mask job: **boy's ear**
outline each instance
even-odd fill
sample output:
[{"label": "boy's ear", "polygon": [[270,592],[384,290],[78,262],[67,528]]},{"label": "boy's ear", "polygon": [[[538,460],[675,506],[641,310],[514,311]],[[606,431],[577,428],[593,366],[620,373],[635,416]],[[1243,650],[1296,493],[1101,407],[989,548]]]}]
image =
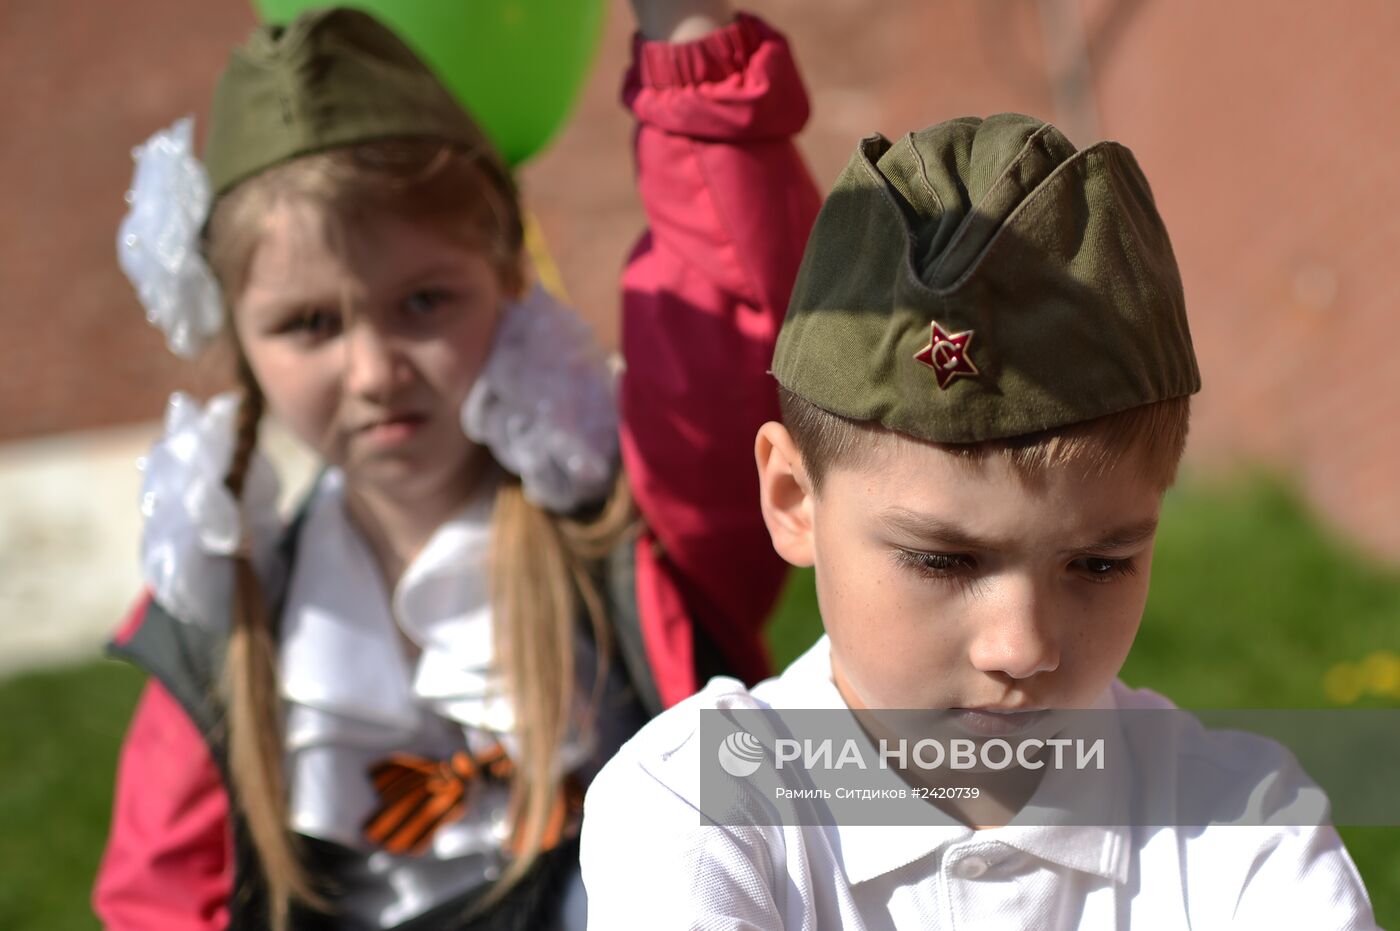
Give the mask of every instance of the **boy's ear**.
[{"label": "boy's ear", "polygon": [[813,566],[813,497],[809,480],[796,445],[782,423],[769,421],[759,429],[755,442],[755,456],[759,480],[762,513],[775,550],[781,557],[794,566]]}]

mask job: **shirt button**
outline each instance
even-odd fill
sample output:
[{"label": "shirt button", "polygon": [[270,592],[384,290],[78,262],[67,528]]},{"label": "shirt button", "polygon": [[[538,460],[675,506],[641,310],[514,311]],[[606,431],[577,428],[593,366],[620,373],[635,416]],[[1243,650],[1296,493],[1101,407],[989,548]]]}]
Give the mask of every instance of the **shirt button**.
[{"label": "shirt button", "polygon": [[970,856],[959,861],[954,868],[955,874],[960,878],[972,880],[982,876],[989,870],[989,865],[985,859],[975,856]]}]

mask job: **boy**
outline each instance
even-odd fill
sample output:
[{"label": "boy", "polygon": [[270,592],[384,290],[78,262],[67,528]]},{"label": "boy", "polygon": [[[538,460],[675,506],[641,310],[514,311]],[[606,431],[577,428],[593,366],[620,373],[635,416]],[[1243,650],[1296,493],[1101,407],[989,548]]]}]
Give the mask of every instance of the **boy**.
[{"label": "boy", "polygon": [[776,551],[793,565],[813,566],[826,636],[781,675],[751,689],[724,678],[647,725],[604,769],[586,799],[582,863],[593,927],[744,929],[1169,927],[1374,928],[1363,885],[1332,827],[1287,827],[1291,804],[1326,800],[1278,747],[1260,739],[1215,741],[1198,728],[1179,728],[1169,745],[1135,746],[1153,760],[1127,783],[1125,809],[1225,772],[1249,801],[1266,809],[1253,826],[1176,827],[1122,816],[1115,826],[1014,823],[1051,777],[1024,767],[1006,777],[970,776],[998,789],[978,801],[944,803],[954,817],[934,826],[715,824],[700,812],[701,770],[715,758],[699,741],[699,710],[832,708],[875,720],[882,709],[940,709],[967,734],[1012,735],[1044,726],[1046,709],[1164,709],[1171,703],[1115,681],[1144,611],[1158,510],[1185,444],[1189,396],[1200,387],[1172,250],[1145,179],[1127,148],[1106,142],[1078,152],[1056,129],[1025,116],[946,122],[891,144],[878,135],[863,141],[822,209],[806,252],[774,361],[784,422],[763,425],[755,444],[763,512]]}]

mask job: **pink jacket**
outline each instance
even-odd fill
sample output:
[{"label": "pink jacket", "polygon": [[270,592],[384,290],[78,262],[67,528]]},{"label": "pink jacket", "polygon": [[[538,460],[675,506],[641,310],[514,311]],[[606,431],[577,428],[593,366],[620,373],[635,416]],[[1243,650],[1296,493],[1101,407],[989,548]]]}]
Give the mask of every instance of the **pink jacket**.
[{"label": "pink jacket", "polygon": [[[663,705],[672,705],[698,689],[693,641],[697,624],[720,649],[730,667],[752,682],[768,671],[760,633],[785,575],[760,518],[752,451],[756,428],[777,415],[775,387],[767,372],[795,274],[820,198],[791,139],[808,118],[808,102],[785,39],[761,21],[741,14],[733,25],[685,46],[636,41],[622,97],[635,116],[638,187],[650,222],[623,272],[623,350],[628,366],[621,385],[623,461],[647,528],[636,547],[636,603],[645,649]],[[233,872],[228,792],[199,730],[165,688],[152,679],[139,701],[119,762],[111,834],[94,889],[94,907],[107,928],[149,931],[206,931],[226,927]],[[144,598],[117,636],[119,643],[132,635],[145,612]]]}]

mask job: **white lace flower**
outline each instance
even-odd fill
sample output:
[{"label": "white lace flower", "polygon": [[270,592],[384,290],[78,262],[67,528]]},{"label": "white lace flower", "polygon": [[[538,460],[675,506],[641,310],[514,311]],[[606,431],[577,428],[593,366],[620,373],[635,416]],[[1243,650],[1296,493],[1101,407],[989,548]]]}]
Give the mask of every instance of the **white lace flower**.
[{"label": "white lace flower", "polygon": [[119,265],[133,284],[149,321],[165,333],[169,349],[180,357],[194,357],[219,331],[222,324],[222,308],[218,286],[200,252],[199,236],[209,208],[209,184],[204,167],[193,155],[193,119],[186,116],[133,150],[136,167],[126,199],[130,207],[119,229],[117,243]]},{"label": "white lace flower", "polygon": [[247,533],[254,548],[254,563],[266,574],[282,530],[277,510],[278,481],[274,470],[261,454],[255,454],[245,484],[242,513],[224,483],[234,452],[239,397],[232,392],[212,398],[205,409],[184,393],[175,392],[168,402],[164,436],[138,465],[144,474],[140,505],[145,519],[141,552],[142,573],[158,602],[175,616],[192,623],[214,625],[227,616],[232,590],[231,562],[224,557],[239,551]]},{"label": "white lace flower", "polygon": [[491,356],[463,406],[461,417],[466,436],[489,447],[500,464],[521,478],[525,496],[537,505],[562,514],[607,497],[617,469],[618,425],[613,376],[589,326],[571,310],[556,301],[538,285],[522,301],[509,304],[498,327]]}]

